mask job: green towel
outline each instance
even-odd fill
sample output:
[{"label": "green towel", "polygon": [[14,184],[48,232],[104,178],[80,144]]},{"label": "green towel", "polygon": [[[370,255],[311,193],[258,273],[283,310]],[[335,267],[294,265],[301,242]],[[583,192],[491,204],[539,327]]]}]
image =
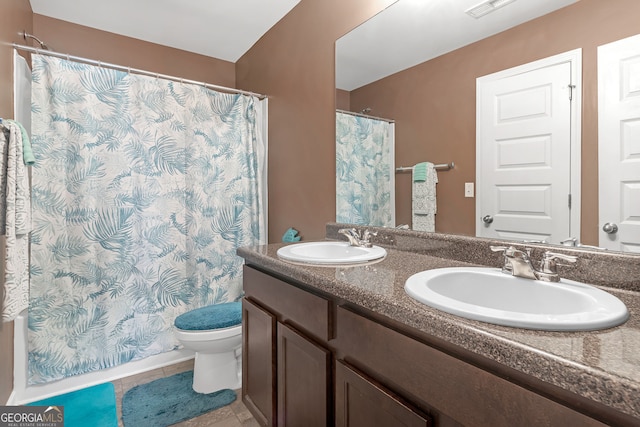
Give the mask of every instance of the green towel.
[{"label": "green towel", "polygon": [[416,182],[422,182],[426,181],[428,164],[427,162],[423,162],[415,165],[413,169],[413,181]]},{"label": "green towel", "polygon": [[32,147],[26,130],[21,123],[14,120],[7,120],[16,124],[19,128],[21,132],[23,148],[23,161],[25,165],[30,166],[34,165],[35,161],[35,158],[32,151]]}]

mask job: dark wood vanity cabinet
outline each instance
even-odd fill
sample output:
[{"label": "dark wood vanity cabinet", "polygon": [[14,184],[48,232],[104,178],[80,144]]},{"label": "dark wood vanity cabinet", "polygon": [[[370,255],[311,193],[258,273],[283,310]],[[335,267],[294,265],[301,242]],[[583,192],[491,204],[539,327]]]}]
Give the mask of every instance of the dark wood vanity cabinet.
[{"label": "dark wood vanity cabinet", "polygon": [[605,424],[550,398],[548,391],[541,393],[510,381],[508,377],[479,367],[477,361],[470,362],[444,352],[411,335],[411,331],[398,330],[398,324],[391,327],[377,317],[373,319],[356,307],[345,305],[329,296],[321,296],[245,265],[243,312],[243,401],[262,426],[323,426],[354,427],[435,426],[442,427],[461,426],[498,427],[526,426],[601,427]]},{"label": "dark wood vanity cabinet", "polygon": [[242,394],[243,400],[258,422],[263,426],[296,427],[324,427],[332,425],[332,398],[333,376],[330,351],[325,347],[329,330],[329,301],[299,289],[258,271],[245,267],[245,297],[243,301],[243,383]]}]

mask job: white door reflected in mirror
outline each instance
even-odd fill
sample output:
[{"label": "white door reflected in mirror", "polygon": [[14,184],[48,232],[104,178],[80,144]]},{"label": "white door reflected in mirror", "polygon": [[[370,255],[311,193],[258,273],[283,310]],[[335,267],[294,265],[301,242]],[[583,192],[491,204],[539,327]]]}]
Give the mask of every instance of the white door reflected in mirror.
[{"label": "white door reflected in mirror", "polygon": [[599,164],[599,246],[613,250],[640,253],[640,35],[638,35],[598,47],[598,91],[599,107],[598,134],[599,146],[598,154]]},{"label": "white door reflected in mirror", "polygon": [[[558,243],[570,236],[579,234],[579,159],[577,155],[580,139],[577,130],[580,114],[576,87],[580,88],[579,75],[581,51],[576,50],[482,77],[477,79],[477,164],[476,169],[478,186],[476,235],[480,237]],[[490,216],[493,221],[485,221]]]}]

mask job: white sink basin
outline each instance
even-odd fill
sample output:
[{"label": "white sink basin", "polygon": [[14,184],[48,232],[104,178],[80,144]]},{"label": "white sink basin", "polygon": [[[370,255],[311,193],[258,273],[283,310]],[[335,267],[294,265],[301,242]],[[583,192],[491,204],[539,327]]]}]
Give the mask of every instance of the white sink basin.
[{"label": "white sink basin", "polygon": [[359,264],[381,259],[386,256],[386,249],[376,246],[370,248],[351,246],[347,242],[329,241],[319,241],[317,242],[307,242],[294,244],[282,247],[277,252],[277,256],[284,260],[306,264],[329,265],[338,265]]},{"label": "white sink basin", "polygon": [[498,269],[470,267],[466,268],[444,268],[424,271],[413,275],[405,283],[405,290],[408,295],[420,302],[443,311],[463,317],[500,325],[530,329],[557,331],[583,331],[609,328],[624,323],[629,316],[626,306],[616,297],[600,289],[581,283],[564,279],[557,283],[526,279],[505,274]]}]

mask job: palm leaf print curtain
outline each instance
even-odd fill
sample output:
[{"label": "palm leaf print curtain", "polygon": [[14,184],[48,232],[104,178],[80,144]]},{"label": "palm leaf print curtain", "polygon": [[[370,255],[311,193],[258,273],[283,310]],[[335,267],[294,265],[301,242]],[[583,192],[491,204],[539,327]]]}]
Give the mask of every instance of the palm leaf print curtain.
[{"label": "palm leaf print curtain", "polygon": [[377,226],[395,226],[394,132],[394,124],[386,121],[336,112],[336,222]]},{"label": "palm leaf print curtain", "polygon": [[41,55],[33,55],[32,134],[34,153],[37,159],[32,178],[33,224],[31,258],[31,290],[29,316],[29,383],[35,384],[105,368],[177,348],[172,329],[175,316],[197,307],[236,300],[241,294],[241,259],[236,254],[236,247],[265,242],[264,201],[261,191],[265,152],[259,127],[262,104],[255,97],[215,92],[199,86],[133,74]]}]

